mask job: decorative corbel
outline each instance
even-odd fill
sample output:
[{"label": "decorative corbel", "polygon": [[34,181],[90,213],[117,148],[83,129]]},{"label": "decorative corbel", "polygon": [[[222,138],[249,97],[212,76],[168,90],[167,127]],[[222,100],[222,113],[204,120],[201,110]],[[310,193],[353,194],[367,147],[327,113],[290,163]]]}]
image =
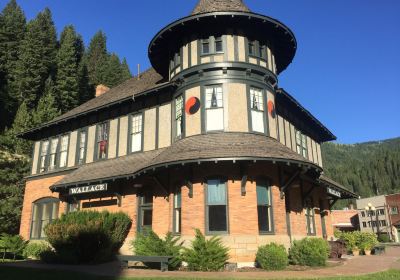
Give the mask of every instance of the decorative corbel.
[{"label": "decorative corbel", "polygon": [[240,166],[241,184],[241,195],[244,196],[246,195],[246,185],[248,177],[248,167],[242,164]]},{"label": "decorative corbel", "polygon": [[286,183],[285,182],[281,189],[281,193],[280,195],[281,199],[283,199],[285,195],[285,193],[290,187],[293,182],[297,179],[301,172],[301,170],[298,170],[288,179]]}]

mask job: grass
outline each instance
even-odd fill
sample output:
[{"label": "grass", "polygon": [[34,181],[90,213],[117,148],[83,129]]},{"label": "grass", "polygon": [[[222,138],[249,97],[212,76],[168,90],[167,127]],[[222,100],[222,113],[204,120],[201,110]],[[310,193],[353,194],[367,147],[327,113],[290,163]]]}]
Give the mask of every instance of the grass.
[{"label": "grass", "polygon": [[[51,280],[55,279],[60,280],[130,280],[138,280],[142,279],[151,280],[155,280],[159,278],[132,278],[110,277],[103,277],[80,273],[67,271],[47,270],[35,269],[0,266],[0,280]],[[400,270],[390,270],[385,272],[373,274],[362,276],[340,277],[322,278],[313,278],[313,280],[396,280],[400,279]],[[183,279],[188,280],[191,278],[169,278],[172,279]]]}]

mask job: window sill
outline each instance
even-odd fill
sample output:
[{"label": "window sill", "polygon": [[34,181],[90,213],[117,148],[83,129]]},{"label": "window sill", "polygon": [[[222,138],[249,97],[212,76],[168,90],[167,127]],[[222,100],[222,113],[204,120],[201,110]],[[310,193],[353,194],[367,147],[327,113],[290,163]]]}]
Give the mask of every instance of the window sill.
[{"label": "window sill", "polygon": [[229,232],[225,232],[225,231],[223,232],[206,232],[205,235],[208,236],[229,236]]},{"label": "window sill", "polygon": [[275,235],[275,232],[273,231],[269,232],[259,232],[260,237],[261,236],[270,235]]}]

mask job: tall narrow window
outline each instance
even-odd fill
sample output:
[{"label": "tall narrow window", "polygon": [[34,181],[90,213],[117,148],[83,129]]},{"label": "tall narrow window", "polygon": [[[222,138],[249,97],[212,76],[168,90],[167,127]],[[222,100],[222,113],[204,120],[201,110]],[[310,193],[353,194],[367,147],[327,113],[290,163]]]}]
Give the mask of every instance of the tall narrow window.
[{"label": "tall narrow window", "polygon": [[260,42],[259,47],[259,57],[265,59],[266,55],[265,50],[265,48]]},{"label": "tall narrow window", "polygon": [[206,109],[206,130],[211,131],[224,130],[224,121],[223,98],[223,91],[221,85],[206,87],[205,91]]},{"label": "tall narrow window", "polygon": [[138,114],[136,115],[132,115],[131,118],[131,129],[130,131],[131,137],[130,141],[131,145],[131,152],[137,152],[142,150],[142,114]]},{"label": "tall narrow window", "polygon": [[307,145],[307,140],[306,135],[302,134],[301,131],[297,130],[296,133],[296,145],[297,153],[301,155],[306,158],[308,158]]},{"label": "tall narrow window", "polygon": [[209,54],[210,52],[210,46],[209,41],[208,39],[204,39],[204,41],[203,39],[201,43],[202,47],[202,54]]},{"label": "tall narrow window", "polygon": [[60,149],[59,166],[61,168],[66,167],[67,165],[67,158],[68,148],[69,136],[67,135],[63,135],[61,138]]},{"label": "tall narrow window", "polygon": [[174,217],[173,215],[174,221],[174,230],[173,228],[174,233],[181,233],[181,191],[179,188],[174,195]]},{"label": "tall narrow window", "polygon": [[307,234],[310,235],[314,235],[316,234],[315,227],[315,214],[312,201],[307,199],[306,204],[305,214],[306,218],[306,224]]},{"label": "tall narrow window", "polygon": [[78,164],[84,164],[86,161],[86,151],[87,135],[87,131],[85,130],[81,130],[79,134],[79,139],[78,146],[79,144],[78,151]]},{"label": "tall narrow window", "polygon": [[142,232],[147,230],[151,230],[152,226],[153,206],[153,196],[150,194],[146,194],[139,197],[139,229],[138,227],[139,232]]},{"label": "tall narrow window", "polygon": [[207,231],[211,233],[228,232],[227,213],[227,196],[226,185],[225,181],[217,179],[215,180],[208,180],[207,183]]},{"label": "tall narrow window", "polygon": [[259,233],[267,233],[272,232],[272,226],[271,203],[271,192],[269,186],[265,180],[259,180],[256,182],[257,202],[258,223]]},{"label": "tall narrow window", "polygon": [[32,214],[31,233],[31,239],[42,239],[46,237],[44,231],[45,226],[53,220],[58,218],[59,200],[55,198],[46,198],[38,201],[33,204]]},{"label": "tall narrow window", "polygon": [[49,166],[48,168],[50,171],[55,169],[57,165],[57,152],[58,148],[59,138],[54,138],[49,142],[51,143],[50,148],[49,162]]},{"label": "tall narrow window", "polygon": [[175,64],[174,62],[175,67],[180,65],[181,63],[181,58],[179,50],[177,54],[176,52],[174,59],[175,57]]},{"label": "tall narrow window", "polygon": [[107,157],[108,141],[108,125],[106,122],[98,125],[97,138],[97,159],[104,159]]},{"label": "tall narrow window", "polygon": [[219,53],[223,52],[223,44],[222,37],[215,37],[215,52]]},{"label": "tall narrow window", "polygon": [[253,41],[248,41],[248,47],[249,55],[254,55],[252,56],[256,55],[255,50],[255,42]]},{"label": "tall narrow window", "polygon": [[250,88],[250,98],[252,129],[253,131],[263,133],[265,132],[264,117],[264,110],[265,112],[264,103],[264,95],[262,90],[254,88]]},{"label": "tall narrow window", "polygon": [[49,145],[49,141],[47,140],[43,142],[42,142],[40,154],[40,163],[39,172],[41,173],[46,171],[47,170],[48,162]]},{"label": "tall narrow window", "polygon": [[181,95],[175,99],[175,122],[176,128],[175,126],[176,132],[175,130],[176,138],[178,139],[182,137],[183,129],[183,96]]}]

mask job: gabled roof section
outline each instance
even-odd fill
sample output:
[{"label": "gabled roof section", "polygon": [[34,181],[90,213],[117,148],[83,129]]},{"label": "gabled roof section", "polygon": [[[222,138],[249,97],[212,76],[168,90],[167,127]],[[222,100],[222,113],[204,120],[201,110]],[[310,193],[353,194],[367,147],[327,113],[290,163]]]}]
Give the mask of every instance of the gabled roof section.
[{"label": "gabled roof section", "polygon": [[195,15],[203,13],[215,12],[226,11],[247,12],[250,12],[249,8],[244,4],[242,0],[199,0],[199,1],[192,13],[190,14]]},{"label": "gabled roof section", "polygon": [[[323,142],[332,141],[337,139],[335,135],[314,116],[306,109],[292,96],[288,92],[281,88],[277,90],[276,101],[277,106],[276,107],[278,114],[286,118],[301,130],[307,134],[307,132],[314,135],[309,135],[319,142]],[[299,121],[299,119],[304,120],[306,125],[300,126],[302,125]],[[288,115],[286,111],[291,112]]]},{"label": "gabled roof section", "polygon": [[131,99],[133,95],[138,95],[144,92],[168,85],[158,73],[152,68],[150,68],[139,76],[134,77],[111,89],[105,93],[97,97],[90,100],[43,125],[23,133],[19,136],[29,139],[29,135],[44,128],[55,125],[60,122],[68,121],[68,120],[112,105],[116,103]]},{"label": "gabled roof section", "polygon": [[328,186],[337,190],[342,194],[342,199],[351,199],[358,198],[359,196],[353,192],[349,190],[345,187],[332,179],[324,175],[321,175],[319,179],[320,183],[323,185]]}]

